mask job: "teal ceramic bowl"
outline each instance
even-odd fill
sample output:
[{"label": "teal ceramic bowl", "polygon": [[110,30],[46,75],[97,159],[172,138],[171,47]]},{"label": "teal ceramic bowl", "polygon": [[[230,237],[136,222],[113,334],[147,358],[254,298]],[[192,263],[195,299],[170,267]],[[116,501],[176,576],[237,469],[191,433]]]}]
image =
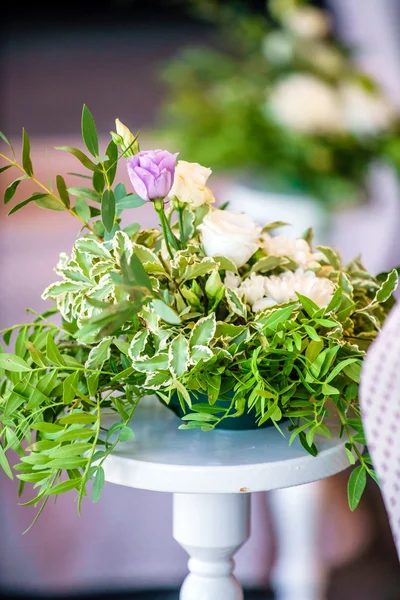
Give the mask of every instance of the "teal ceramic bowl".
[{"label": "teal ceramic bowl", "polygon": [[[260,426],[257,425],[256,420],[256,412],[253,410],[238,417],[224,419],[216,427],[216,429],[233,430],[252,430],[273,427],[273,423],[269,420]],[[180,419],[186,414],[190,414],[191,410],[187,406],[187,412],[183,411],[178,398],[174,393],[167,407],[175,413]],[[199,393],[198,398],[192,398],[192,405],[199,403],[203,404],[208,402],[207,396]],[[225,400],[217,400],[213,406],[220,407],[225,410],[229,405],[229,401]],[[280,423],[281,423],[289,419],[281,419]]]}]

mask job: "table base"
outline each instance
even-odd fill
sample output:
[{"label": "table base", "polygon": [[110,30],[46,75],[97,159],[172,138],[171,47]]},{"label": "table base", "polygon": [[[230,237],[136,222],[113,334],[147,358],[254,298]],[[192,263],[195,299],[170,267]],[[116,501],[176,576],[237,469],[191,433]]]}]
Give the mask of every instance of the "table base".
[{"label": "table base", "polygon": [[173,505],[173,534],[175,539],[188,553],[190,557],[188,562],[189,572],[181,588],[180,600],[243,600],[243,591],[241,585],[233,574],[234,562],[232,557],[248,538],[250,534],[250,494],[187,494],[175,493]]}]

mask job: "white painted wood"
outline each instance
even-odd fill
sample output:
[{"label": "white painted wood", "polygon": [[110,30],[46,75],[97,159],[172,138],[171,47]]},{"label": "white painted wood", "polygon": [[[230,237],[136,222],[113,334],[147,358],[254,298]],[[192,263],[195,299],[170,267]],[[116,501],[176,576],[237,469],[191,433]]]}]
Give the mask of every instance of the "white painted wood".
[{"label": "white painted wood", "polygon": [[250,494],[174,494],[173,524],[173,533],[175,540],[191,555],[188,563],[189,573],[181,589],[180,600],[243,600],[243,589],[233,574],[234,562],[232,556],[248,538],[250,534]]},{"label": "white painted wood", "polygon": [[[174,493],[174,538],[189,552],[189,572],[181,591],[180,600],[243,600],[243,593],[240,585],[233,575],[233,555],[249,536],[250,492],[274,490],[304,484],[327,477],[345,469],[349,465],[344,446],[345,440],[337,437],[340,425],[331,424],[335,434],[331,440],[321,437],[314,439],[320,453],[317,458],[308,455],[297,440],[289,447],[287,425],[282,425],[283,436],[274,428],[245,431],[230,431],[218,430],[207,432],[196,430],[179,430],[180,420],[164,406],[150,402],[138,407],[132,424],[135,434],[134,439],[121,445],[104,463],[105,477],[108,482],[136,488]],[[292,498],[274,514],[280,520],[278,534],[282,552],[304,553],[303,567],[312,554],[314,537],[305,531],[307,523],[315,527],[315,503],[307,504],[307,489],[294,487]],[[319,600],[318,596],[299,596],[292,586],[284,587],[283,581],[294,565],[285,559],[275,574],[275,582],[282,595],[278,600]],[[290,512],[291,523],[296,524],[304,519],[304,526],[292,531],[295,541],[290,539],[290,531],[284,526]],[[296,576],[306,579],[311,569],[302,574],[295,568]],[[305,519],[301,509],[309,511]]]},{"label": "white painted wood", "polygon": [[269,503],[272,513],[274,528],[277,544],[277,558],[271,575],[271,584],[279,600],[322,600],[326,599],[327,576],[326,567],[320,554],[318,541],[319,525],[321,515],[321,485],[319,481],[310,484],[284,489],[276,490],[270,493]]},{"label": "white painted wood", "polygon": [[[119,446],[104,464],[106,480],[113,483],[136,488],[175,493],[232,493],[265,491],[299,485],[321,479],[340,472],[350,465],[343,445],[346,441],[335,436],[331,439],[316,437],[319,454],[316,459],[305,452],[297,439],[289,448],[288,443],[289,436],[287,423],[282,425],[283,436],[274,428],[245,431],[233,431],[217,430],[206,432],[199,430],[179,430],[180,421],[170,410],[161,405],[137,407],[132,425],[135,435],[134,439]],[[339,424],[331,426],[339,433]]]}]

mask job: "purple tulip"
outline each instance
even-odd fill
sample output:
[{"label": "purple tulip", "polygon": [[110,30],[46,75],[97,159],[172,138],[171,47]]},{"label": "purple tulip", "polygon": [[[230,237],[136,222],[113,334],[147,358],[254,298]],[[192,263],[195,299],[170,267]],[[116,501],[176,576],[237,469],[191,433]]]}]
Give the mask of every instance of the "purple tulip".
[{"label": "purple tulip", "polygon": [[165,150],[155,150],[153,151],[141,151],[127,160],[127,167],[129,176],[135,192],[144,200],[154,200],[158,198],[165,198],[168,194],[173,184],[174,180],[175,169],[178,153],[172,154]]}]

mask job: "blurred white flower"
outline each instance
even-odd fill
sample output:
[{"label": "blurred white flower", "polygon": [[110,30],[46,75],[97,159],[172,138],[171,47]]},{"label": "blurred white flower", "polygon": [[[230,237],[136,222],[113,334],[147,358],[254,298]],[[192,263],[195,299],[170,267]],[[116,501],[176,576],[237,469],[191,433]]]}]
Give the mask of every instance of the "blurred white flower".
[{"label": "blurred white flower", "polygon": [[310,247],[306,240],[299,238],[289,238],[283,235],[271,236],[267,233],[262,235],[261,240],[261,246],[268,256],[284,256],[289,258],[296,262],[299,267],[310,268],[319,266],[318,261],[324,257],[320,252],[313,253]]},{"label": "blurred white flower", "polygon": [[334,284],[326,278],[322,277],[317,277],[313,271],[306,271],[297,268],[296,272],[287,271],[277,276],[264,277],[265,297],[254,303],[252,308],[254,312],[276,305],[283,304],[297,299],[297,292],[310,299],[320,307],[326,307],[329,303],[335,290]]},{"label": "blurred white flower", "polygon": [[265,57],[273,64],[279,64],[277,65],[285,64],[291,61],[293,54],[294,45],[291,37],[283,32],[277,31],[266,34],[262,43],[262,51]]},{"label": "blurred white flower", "polygon": [[201,232],[204,249],[207,256],[224,256],[232,261],[238,268],[244,265],[256,251],[259,247],[259,238],[261,230],[248,215],[225,210],[214,209],[206,215],[198,228]]},{"label": "blurred white flower", "polygon": [[343,119],[347,128],[356,134],[372,134],[389,129],[391,125],[396,117],[396,112],[394,107],[388,99],[380,92],[367,90],[360,84],[353,82],[347,82],[341,85],[340,92],[343,105]]},{"label": "blurred white flower", "polygon": [[214,203],[215,199],[210,189],[205,185],[212,172],[212,170],[197,163],[192,163],[180,160],[176,165],[175,172],[174,182],[169,193],[170,198],[176,197],[179,202],[200,206],[205,203]]},{"label": "blurred white flower", "polygon": [[265,106],[266,114],[272,113],[273,117],[282,124],[288,127],[304,133],[330,133],[339,131],[342,127],[342,117],[340,99],[333,87],[312,75],[299,73],[290,75],[276,84]]},{"label": "blurred white flower", "polygon": [[289,10],[284,16],[284,24],[291,32],[300,37],[311,38],[319,38],[324,37],[329,33],[331,26],[331,21],[327,13],[311,6],[302,6],[293,10]]},{"label": "blurred white flower", "polygon": [[264,296],[265,292],[265,277],[252,273],[248,278],[243,281],[239,288],[239,295],[244,298],[245,301],[251,305],[252,305],[258,301]]},{"label": "blurred white flower", "polygon": [[305,57],[309,61],[320,71],[324,74],[336,77],[339,76],[346,67],[346,63],[341,53],[335,48],[323,42],[316,41],[306,45],[307,56]]}]

